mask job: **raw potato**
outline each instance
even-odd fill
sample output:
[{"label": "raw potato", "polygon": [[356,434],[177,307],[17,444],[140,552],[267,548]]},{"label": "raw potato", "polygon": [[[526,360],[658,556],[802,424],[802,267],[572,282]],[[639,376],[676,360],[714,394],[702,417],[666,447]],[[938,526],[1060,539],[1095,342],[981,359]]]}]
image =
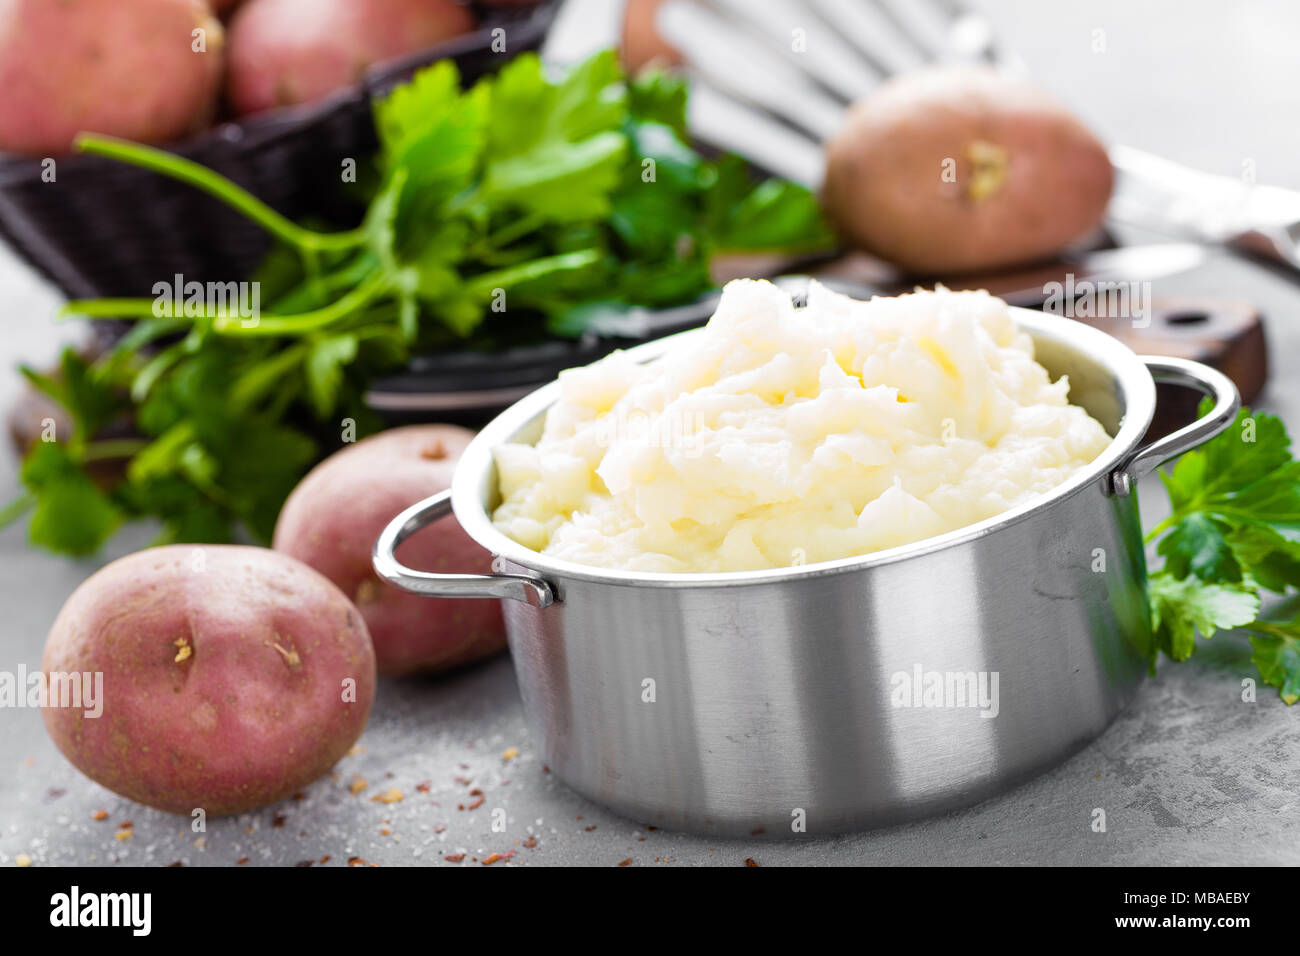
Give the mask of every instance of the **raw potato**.
[{"label": "raw potato", "polygon": [[623,19],[622,44],[622,59],[629,73],[635,73],[651,63],[662,65],[676,65],[682,62],[681,54],[663,39],[656,26],[656,17],[664,0],[628,0]]},{"label": "raw potato", "polygon": [[[43,157],[68,152],[78,132],[89,131],[152,143],[170,142],[200,129],[210,121],[218,99],[224,52],[222,28],[204,0],[0,0],[0,150]],[[202,29],[207,52],[195,52],[193,30]]]},{"label": "raw potato", "polygon": [[933,274],[957,273],[1017,264],[1051,256],[1099,226],[1113,185],[1113,172],[1103,145],[1057,102],[1029,84],[983,68],[949,68],[922,71],[895,79],[852,108],[843,129],[827,144],[828,166],[823,198],[829,216],[847,240],[911,272]]},{"label": "raw potato", "polygon": [[327,579],[299,562],[261,547],[172,545],[138,552],[108,565],[82,584],[63,607],[48,637],[42,664],[44,674],[103,672],[103,711],[99,717],[86,716],[84,708],[46,706],[45,724],[60,751],[84,774],[119,794],[166,811],[188,815],[198,807],[211,816],[240,813],[286,798],[327,772],[355,743],[366,723],[375,691],[375,661],[367,630],[358,612]]},{"label": "raw potato", "polygon": [[[276,525],[273,547],[314,566],[352,598],[364,616],[374,642],[380,673],[392,675],[441,671],[497,653],[505,647],[504,625],[499,601],[487,599],[433,599],[401,591],[380,580],[370,564],[373,544],[389,521],[407,507],[449,487],[456,462],[473,435],[469,430],[450,425],[417,425],[395,429],[370,437],[331,456],[310,472],[289,497]],[[491,555],[471,540],[451,516],[421,531],[398,548],[398,556],[406,565],[422,570],[467,573],[491,573]]]},{"label": "raw potato", "polygon": [[419,51],[473,29],[473,14],[452,0],[250,0],[242,5],[230,23],[229,102],[239,114],[248,114],[276,107],[315,101],[358,82],[369,66]]}]

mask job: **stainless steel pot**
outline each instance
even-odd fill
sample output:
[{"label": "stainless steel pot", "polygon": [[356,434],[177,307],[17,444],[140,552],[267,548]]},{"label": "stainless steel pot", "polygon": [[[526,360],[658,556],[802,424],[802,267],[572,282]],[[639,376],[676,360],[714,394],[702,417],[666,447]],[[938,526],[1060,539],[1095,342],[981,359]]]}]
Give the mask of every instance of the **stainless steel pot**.
[{"label": "stainless steel pot", "polygon": [[[559,385],[550,384],[510,407],[481,432],[463,454],[451,489],[395,517],[375,546],[377,573],[398,587],[430,596],[503,598],[509,642],[530,729],[549,768],[586,797],[647,824],[730,834],[832,832],[888,823],[973,803],[1056,764],[1099,734],[1131,697],[1146,668],[1150,633],[1144,552],[1133,484],[1160,463],[1213,437],[1232,422],[1240,403],[1232,382],[1212,368],[1179,359],[1139,357],[1112,337],[1070,320],[1015,309],[1017,322],[1035,341],[1037,359],[1055,376],[1070,375],[1071,401],[1086,408],[1114,437],[1104,454],[1055,492],[989,520],[914,544],[844,560],[773,570],[712,574],[655,574],[605,570],[566,562],[525,548],[493,528],[490,515],[498,500],[492,449],[507,441],[535,441]],[[393,555],[401,541],[452,511],[469,535],[498,558],[493,575],[434,574],[407,569]],[[1215,398],[1210,414],[1151,445],[1139,445],[1155,410],[1156,379],[1195,387]],[[689,332],[631,350],[636,359],[651,360]]]}]

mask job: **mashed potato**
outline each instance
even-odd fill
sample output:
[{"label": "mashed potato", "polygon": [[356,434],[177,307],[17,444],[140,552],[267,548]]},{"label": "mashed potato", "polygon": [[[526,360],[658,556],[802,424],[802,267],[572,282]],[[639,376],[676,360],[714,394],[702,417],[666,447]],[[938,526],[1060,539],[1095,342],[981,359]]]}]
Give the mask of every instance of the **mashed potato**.
[{"label": "mashed potato", "polygon": [[537,445],[508,444],[495,449],[502,502],[493,515],[497,528],[529,548],[574,562],[608,568],[666,572],[712,572],[771,568],[849,557],[920,540],[988,518],[1052,490],[1094,459],[1111,440],[1100,424],[1067,400],[1068,381],[1054,381],[1034,359],[1031,339],[1016,328],[1005,303],[982,292],[931,291],[861,303],[813,284],[807,308],[795,309],[787,295],[766,281],[730,282],[705,330],[649,364],[637,365],[622,352],[561,375],[561,398],[550,409]]}]

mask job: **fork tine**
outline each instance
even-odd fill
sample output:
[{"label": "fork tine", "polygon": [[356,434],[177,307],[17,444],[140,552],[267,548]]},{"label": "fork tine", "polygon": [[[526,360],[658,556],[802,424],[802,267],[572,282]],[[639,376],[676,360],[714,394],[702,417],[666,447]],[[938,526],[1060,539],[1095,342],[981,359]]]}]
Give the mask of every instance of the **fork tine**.
[{"label": "fork tine", "polygon": [[729,18],[742,23],[765,42],[769,49],[837,95],[847,104],[859,99],[879,84],[883,72],[866,63],[857,51],[839,35],[838,28],[821,15],[816,5],[803,0],[765,0],[761,4],[748,0],[710,0],[710,4]]},{"label": "fork tine", "polygon": [[737,99],[752,103],[820,139],[833,135],[843,122],[844,104],[831,97],[812,81],[804,71],[764,49],[762,43],[753,41],[716,11],[689,0],[671,0],[659,8],[656,24],[663,38],[681,52],[686,61],[702,75]]},{"label": "fork tine", "polygon": [[936,23],[922,12],[929,5],[923,0],[870,0],[871,4],[894,25],[898,33],[919,52],[923,60],[928,62],[939,58],[942,39],[947,27],[947,22]]},{"label": "fork tine", "polygon": [[924,58],[900,32],[895,24],[871,3],[860,0],[813,0],[821,16],[836,25],[841,34],[874,69],[886,76],[914,69],[924,64]]},{"label": "fork tine", "polygon": [[691,70],[691,96],[688,102],[688,117],[693,137],[715,148],[742,155],[761,168],[816,190],[820,187],[824,176],[825,161],[820,144],[797,133],[765,112],[760,112],[740,103]]}]

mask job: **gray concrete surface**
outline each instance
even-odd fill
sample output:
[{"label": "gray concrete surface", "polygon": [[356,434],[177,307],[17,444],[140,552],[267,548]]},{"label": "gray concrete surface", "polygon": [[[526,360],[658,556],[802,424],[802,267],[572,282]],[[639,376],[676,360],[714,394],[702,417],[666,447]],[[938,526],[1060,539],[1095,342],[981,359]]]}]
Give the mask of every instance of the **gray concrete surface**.
[{"label": "gray concrete surface", "polygon": [[[289,865],[308,860],[343,866],[352,857],[382,865],[441,864],[463,852],[459,865],[478,865],[492,854],[511,854],[503,864],[679,865],[806,864],[1293,864],[1300,861],[1300,707],[1288,709],[1265,687],[1254,704],[1241,701],[1240,680],[1254,673],[1243,637],[1218,636],[1189,663],[1163,666],[1106,734],[1063,766],[1010,793],[965,811],[905,826],[831,839],[716,841],[657,831],[620,819],[576,796],[543,770],[525,728],[508,660],[501,659],[443,680],[385,681],[360,749],[298,799],[236,819],[209,821],[201,840],[183,820],[130,803],[88,781],[63,760],[44,732],[38,712],[22,709],[0,711],[0,866],[26,853],[36,865],[83,864]],[[1004,0],[984,4],[1035,74],[1110,140],[1128,142],[1207,169],[1236,174],[1244,160],[1254,160],[1260,180],[1300,189],[1300,125],[1295,122],[1300,8],[1281,2],[1088,3]],[[71,562],[27,549],[21,527],[0,532],[0,670],[37,667],[45,634],[62,601],[95,566],[148,542],[148,529],[132,529],[97,561]],[[1300,432],[1300,283],[1222,254],[1200,271],[1157,282],[1154,292],[1246,299],[1265,310],[1274,358],[1274,376],[1262,406],[1281,414]],[[16,390],[13,362],[45,358],[74,328],[51,323],[58,297],[0,255],[0,404],[6,405]],[[0,453],[0,501],[15,492],[14,465],[7,448]],[[402,790],[403,800],[386,804],[370,799],[392,787]],[[1093,30],[1106,30],[1107,53],[1092,53]],[[1148,522],[1158,517],[1158,498],[1143,489]],[[1091,830],[1094,809],[1106,810],[1106,833]],[[505,813],[505,832],[491,829],[496,808]],[[132,822],[130,839],[115,838],[125,821]],[[349,786],[358,777],[367,783],[358,795]]]}]

